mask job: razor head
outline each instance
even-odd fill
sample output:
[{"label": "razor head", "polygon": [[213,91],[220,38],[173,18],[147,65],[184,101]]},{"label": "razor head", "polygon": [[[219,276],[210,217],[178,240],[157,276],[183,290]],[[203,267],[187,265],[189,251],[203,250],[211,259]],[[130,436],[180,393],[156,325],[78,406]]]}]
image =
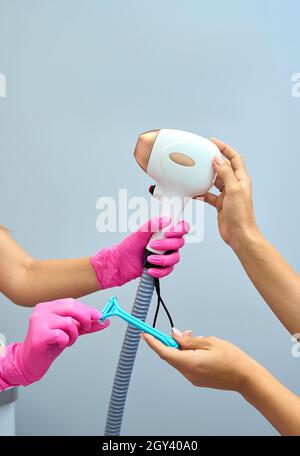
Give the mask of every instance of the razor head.
[{"label": "razor head", "polygon": [[105,320],[106,319],[110,316],[115,315],[118,313],[119,308],[119,304],[117,298],[113,296],[114,297],[111,297],[105,306],[102,312],[101,320]]},{"label": "razor head", "polygon": [[147,173],[148,164],[153,147],[154,144],[160,130],[158,129],[156,130],[152,130],[142,133],[139,137],[135,148],[134,155],[136,160],[142,169]]}]

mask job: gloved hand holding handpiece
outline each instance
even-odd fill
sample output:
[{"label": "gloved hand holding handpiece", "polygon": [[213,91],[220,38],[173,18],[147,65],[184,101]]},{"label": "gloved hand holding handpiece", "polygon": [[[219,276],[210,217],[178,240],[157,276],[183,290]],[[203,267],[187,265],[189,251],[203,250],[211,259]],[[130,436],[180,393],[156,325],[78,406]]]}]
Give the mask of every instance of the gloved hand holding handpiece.
[{"label": "gloved hand holding handpiece", "polygon": [[166,255],[152,255],[147,258],[148,262],[153,264],[153,268],[149,268],[148,273],[156,278],[161,278],[169,274],[173,271],[175,264],[179,262],[180,257],[179,250],[184,244],[183,236],[188,233],[189,229],[188,223],[183,221],[169,227],[172,218],[169,215],[164,217],[155,217],[145,223],[136,231],[123,240],[121,243],[110,248],[100,250],[97,254],[90,258],[90,262],[97,276],[99,288],[104,289],[122,285],[141,276],[143,269],[143,262],[145,250],[148,243],[153,234],[159,232],[164,228],[168,227],[164,233],[164,236],[158,240],[153,240],[150,244],[154,249],[158,249],[162,251],[172,251]]}]

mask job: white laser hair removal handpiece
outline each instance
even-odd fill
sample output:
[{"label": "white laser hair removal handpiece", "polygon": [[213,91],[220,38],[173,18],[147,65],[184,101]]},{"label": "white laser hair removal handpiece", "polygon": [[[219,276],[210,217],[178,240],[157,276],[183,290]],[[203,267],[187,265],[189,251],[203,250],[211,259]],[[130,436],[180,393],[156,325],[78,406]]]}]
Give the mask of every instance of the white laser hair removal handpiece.
[{"label": "white laser hair removal handpiece", "polygon": [[[199,195],[204,195],[213,185],[215,174],[212,164],[213,157],[220,154],[218,147],[208,139],[192,133],[184,131],[172,129],[162,129],[160,130],[152,130],[141,134],[136,145],[134,155],[141,168],[156,181],[153,196],[159,198],[160,202],[160,211],[161,215],[171,216],[172,220],[171,224],[174,225],[180,220],[185,206],[192,197]],[[163,232],[153,234],[146,249],[149,253],[163,253],[150,248],[149,244],[152,240],[162,238]]]}]

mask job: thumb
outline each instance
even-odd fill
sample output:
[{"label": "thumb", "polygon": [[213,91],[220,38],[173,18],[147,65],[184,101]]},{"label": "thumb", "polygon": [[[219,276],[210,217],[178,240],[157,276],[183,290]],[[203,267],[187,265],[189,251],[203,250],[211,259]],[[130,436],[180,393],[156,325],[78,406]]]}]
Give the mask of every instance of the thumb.
[{"label": "thumb", "polygon": [[235,176],[230,162],[224,159],[221,155],[217,155],[214,157],[213,164],[214,168],[217,174],[222,180],[227,189],[234,186],[237,182],[237,180]]},{"label": "thumb", "polygon": [[133,235],[141,241],[147,242],[149,240],[153,233],[161,231],[164,228],[168,226],[171,222],[171,217],[167,216],[163,216],[161,217],[155,217],[149,220],[140,227]]},{"label": "thumb", "polygon": [[190,332],[184,332],[181,337],[177,332],[173,332],[173,337],[179,344],[181,349],[185,350],[208,349],[211,347],[211,343],[209,338],[208,337],[196,336],[198,337],[193,337]]},{"label": "thumb", "polygon": [[110,324],[110,320],[108,319],[104,319],[106,320],[102,323],[101,321],[92,321],[90,329],[86,331],[82,331],[81,330],[80,335],[82,335],[88,334],[100,331],[106,329]]}]

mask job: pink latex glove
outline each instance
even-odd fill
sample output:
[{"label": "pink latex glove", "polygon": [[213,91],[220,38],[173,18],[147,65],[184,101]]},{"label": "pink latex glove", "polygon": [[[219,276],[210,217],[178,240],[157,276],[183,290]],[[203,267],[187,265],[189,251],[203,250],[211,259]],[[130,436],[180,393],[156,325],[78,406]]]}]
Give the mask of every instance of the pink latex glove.
[{"label": "pink latex glove", "polygon": [[37,305],[31,316],[28,331],[24,343],[13,343],[7,346],[3,357],[0,357],[0,391],[12,386],[28,385],[41,379],[48,370],[54,360],[62,353],[65,348],[74,344],[78,336],[98,331],[105,328],[109,325],[109,321],[105,320],[104,324],[100,324],[98,320],[101,318],[101,313],[97,310],[70,298],[43,303]]},{"label": "pink latex glove", "polygon": [[[122,285],[127,282],[141,276],[143,269],[143,261],[145,249],[152,234],[169,225],[171,221],[171,217],[157,217],[148,221],[137,230],[126,238],[119,244],[102,250],[89,260],[97,276],[100,289],[103,289]],[[153,267],[148,270],[149,274],[157,278],[161,278],[171,273],[175,264],[179,262],[180,257],[179,250],[184,244],[183,236],[189,232],[189,226],[187,222],[181,221],[174,227],[169,228],[165,233],[165,237],[159,240],[153,241],[150,245],[154,248],[161,251],[172,250],[172,253],[161,255],[150,255],[146,260],[156,266],[160,266],[160,269]]]}]

